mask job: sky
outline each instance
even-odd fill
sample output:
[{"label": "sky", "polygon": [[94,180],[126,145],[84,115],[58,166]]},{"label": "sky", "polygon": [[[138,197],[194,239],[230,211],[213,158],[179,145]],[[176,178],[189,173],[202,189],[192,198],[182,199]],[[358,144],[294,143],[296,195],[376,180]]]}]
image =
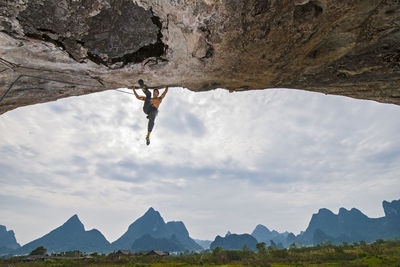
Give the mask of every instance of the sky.
[{"label": "sky", "polygon": [[0,115],[0,224],[15,232],[17,240],[21,245],[40,237],[61,225],[76,213],[87,229],[99,229],[110,243],[119,238],[131,224],[151,207],[160,212],[165,221],[183,221],[192,238],[214,240],[216,235],[223,235],[228,231],[235,233],[251,233],[257,224],[262,224],[273,230],[297,233],[306,229],[312,215],[322,208],[328,208],[337,213],[339,208],[357,208],[370,217],[383,217],[382,201],[400,199],[400,106],[295,90],[277,89],[230,93],[223,89],[199,93],[180,88],[171,88],[161,105],[149,147],[145,143],[147,121],[142,110],[143,103],[131,95],[115,91],[109,91],[20,108]]}]

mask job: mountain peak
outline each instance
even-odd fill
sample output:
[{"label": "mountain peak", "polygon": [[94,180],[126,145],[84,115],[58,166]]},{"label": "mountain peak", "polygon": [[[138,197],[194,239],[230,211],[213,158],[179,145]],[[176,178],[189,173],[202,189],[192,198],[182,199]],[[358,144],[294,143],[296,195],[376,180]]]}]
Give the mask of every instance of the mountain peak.
[{"label": "mountain peak", "polygon": [[256,238],[258,242],[265,242],[266,244],[270,244],[270,240],[276,239],[274,240],[282,240],[286,238],[286,234],[281,234],[275,230],[271,231],[265,226],[260,224],[256,226],[251,235]]},{"label": "mountain peak", "polygon": [[0,247],[2,247],[14,249],[18,248],[20,246],[16,241],[14,232],[11,230],[7,231],[7,230],[6,226],[0,225]]},{"label": "mountain peak", "polygon": [[63,228],[68,228],[76,230],[85,231],[84,226],[77,215],[75,214],[62,225]]},{"label": "mountain peak", "polygon": [[67,222],[70,222],[68,221],[73,222],[80,222],[80,220],[77,214],[75,214],[71,217],[69,218]]},{"label": "mountain peak", "polygon": [[344,216],[349,217],[349,216],[354,218],[356,217],[363,218],[367,218],[367,216],[365,215],[359,210],[355,208],[353,208],[350,210],[348,210],[344,208],[340,208],[339,211],[338,215],[339,217],[343,217]]},{"label": "mountain peak", "polygon": [[150,207],[146,212],[144,215],[157,214],[159,214],[158,210],[157,212],[153,207]]},{"label": "mountain peak", "polygon": [[339,210],[338,215],[340,216],[345,215],[350,213],[350,211],[343,207],[342,206]]},{"label": "mountain peak", "polygon": [[23,255],[28,253],[38,246],[42,246],[48,249],[48,251],[61,252],[66,251],[79,250],[83,252],[91,252],[95,251],[100,252],[105,252],[109,250],[109,243],[101,233],[97,230],[85,231],[84,226],[76,214],[71,217],[62,225],[43,236],[26,244],[17,251],[16,254]]},{"label": "mountain peak", "polygon": [[[319,208],[318,214],[321,215],[334,215],[334,213],[330,210],[326,208],[321,208],[320,210]],[[345,208],[340,208],[343,209]]]},{"label": "mountain peak", "polygon": [[182,221],[171,221],[166,224],[166,225],[169,231],[175,233],[179,233],[181,235],[185,236],[189,236],[189,232],[187,231],[186,227]]},{"label": "mountain peak", "polygon": [[150,224],[150,221],[154,223],[156,222],[159,223],[163,224],[165,223],[159,212],[154,209],[155,208],[150,207],[146,212],[139,220],[144,220],[149,222]]},{"label": "mountain peak", "polygon": [[263,231],[270,232],[270,230],[265,226],[261,224],[258,224],[253,232],[256,231]]},{"label": "mountain peak", "polygon": [[383,203],[382,203],[385,214],[385,216],[392,218],[395,217],[399,218],[400,216],[400,200],[394,200],[391,202],[383,201]]},{"label": "mountain peak", "polygon": [[246,246],[252,250],[256,250],[256,245],[258,242],[256,238],[248,234],[232,234],[227,236],[222,238],[223,237],[217,236],[215,239],[210,245],[210,249],[213,249],[217,247],[220,247],[226,250],[236,250],[241,249],[245,246]]},{"label": "mountain peak", "polygon": [[[125,249],[131,249],[136,240],[142,240],[139,242],[163,242],[166,240],[172,240],[179,241],[186,249],[193,250],[202,249],[196,242],[191,239],[185,225],[180,221],[174,221],[166,223],[158,211],[154,210],[151,206],[144,215],[136,220],[129,226],[127,231],[118,239],[112,243],[113,248],[114,250]],[[148,238],[141,238],[146,235],[151,236],[154,240],[152,241]]]},{"label": "mountain peak", "polygon": [[130,249],[134,240],[139,238],[145,234],[151,234],[152,237],[157,238],[165,236],[166,229],[166,225],[164,221],[159,212],[150,207],[143,216],[139,218],[131,224],[128,228],[127,232],[123,234],[120,238],[113,242],[114,246],[119,249]]},{"label": "mountain peak", "polygon": [[79,218],[77,214],[74,214],[70,219],[71,221],[71,219],[75,220],[79,220]]}]

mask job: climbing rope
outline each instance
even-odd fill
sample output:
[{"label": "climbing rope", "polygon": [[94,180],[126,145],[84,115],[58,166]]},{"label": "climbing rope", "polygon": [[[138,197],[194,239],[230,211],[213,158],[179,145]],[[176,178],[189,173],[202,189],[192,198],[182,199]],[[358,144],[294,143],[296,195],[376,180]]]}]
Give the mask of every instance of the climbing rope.
[{"label": "climbing rope", "polygon": [[265,106],[269,106],[269,105],[275,97],[278,92],[278,89],[274,89],[274,91],[269,98],[264,104]]},{"label": "climbing rope", "polygon": [[55,79],[40,76],[25,74],[17,70],[16,68],[22,66],[17,66],[17,65],[6,60],[0,57],[0,63],[6,67],[7,68],[1,71],[0,72],[0,73],[5,71],[8,69],[13,71],[14,72],[19,74],[19,75],[11,84],[4,94],[1,96],[0,101],[1,102],[11,90],[14,86],[22,77],[26,77],[35,79],[44,80],[57,83],[67,84],[75,86],[88,87],[97,88],[101,88],[105,89],[114,90],[122,93],[135,95],[132,93],[126,92],[119,89],[106,87],[102,82],[88,75],[87,76],[91,78],[89,79],[94,79],[102,85],[100,85],[84,84]]},{"label": "climbing rope", "polygon": [[10,86],[3,95],[0,99],[0,102],[4,99],[7,94],[17,82],[19,79],[23,77],[23,75],[19,75]]},{"label": "climbing rope", "polygon": [[134,95],[133,93],[128,92],[118,89],[114,89],[114,90],[122,93]]}]

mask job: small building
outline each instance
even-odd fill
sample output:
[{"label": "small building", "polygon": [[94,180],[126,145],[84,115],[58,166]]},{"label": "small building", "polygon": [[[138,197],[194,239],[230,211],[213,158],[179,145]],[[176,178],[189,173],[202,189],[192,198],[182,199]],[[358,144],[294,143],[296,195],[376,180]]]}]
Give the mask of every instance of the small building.
[{"label": "small building", "polygon": [[169,252],[165,252],[157,250],[152,250],[147,253],[146,254],[146,255],[150,255],[163,256],[169,256]]},{"label": "small building", "polygon": [[129,250],[117,250],[119,251],[115,252],[115,255],[122,256],[128,256],[134,254]]},{"label": "small building", "polygon": [[140,251],[133,254],[136,256],[143,256],[147,255],[148,252],[146,251]]},{"label": "small building", "polygon": [[128,250],[119,250],[111,254],[111,257],[115,259],[121,259],[121,257],[124,257],[133,255],[132,251]]}]

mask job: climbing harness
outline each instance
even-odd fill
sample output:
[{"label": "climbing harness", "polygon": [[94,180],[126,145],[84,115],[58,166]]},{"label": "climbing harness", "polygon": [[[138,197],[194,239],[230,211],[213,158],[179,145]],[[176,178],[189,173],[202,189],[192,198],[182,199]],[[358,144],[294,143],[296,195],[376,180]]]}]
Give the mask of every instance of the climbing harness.
[{"label": "climbing harness", "polygon": [[[15,68],[20,67],[24,68],[8,61],[0,57],[0,63],[6,67],[7,68],[1,71],[0,72],[1,73],[7,70],[7,69],[11,70],[16,73],[19,74],[18,76],[11,84],[4,94],[0,97],[0,102],[4,99],[14,86],[21,78],[25,77],[42,80],[59,83],[72,85],[75,86],[87,87],[98,88],[113,90],[123,93],[135,95],[132,93],[126,92],[116,88],[109,88],[104,85],[101,81],[88,75],[83,75],[95,80],[102,85],[100,85],[85,84],[66,81],[55,79],[45,77],[26,74],[25,74],[21,72]],[[57,71],[59,73],[63,73],[58,71]]]}]

